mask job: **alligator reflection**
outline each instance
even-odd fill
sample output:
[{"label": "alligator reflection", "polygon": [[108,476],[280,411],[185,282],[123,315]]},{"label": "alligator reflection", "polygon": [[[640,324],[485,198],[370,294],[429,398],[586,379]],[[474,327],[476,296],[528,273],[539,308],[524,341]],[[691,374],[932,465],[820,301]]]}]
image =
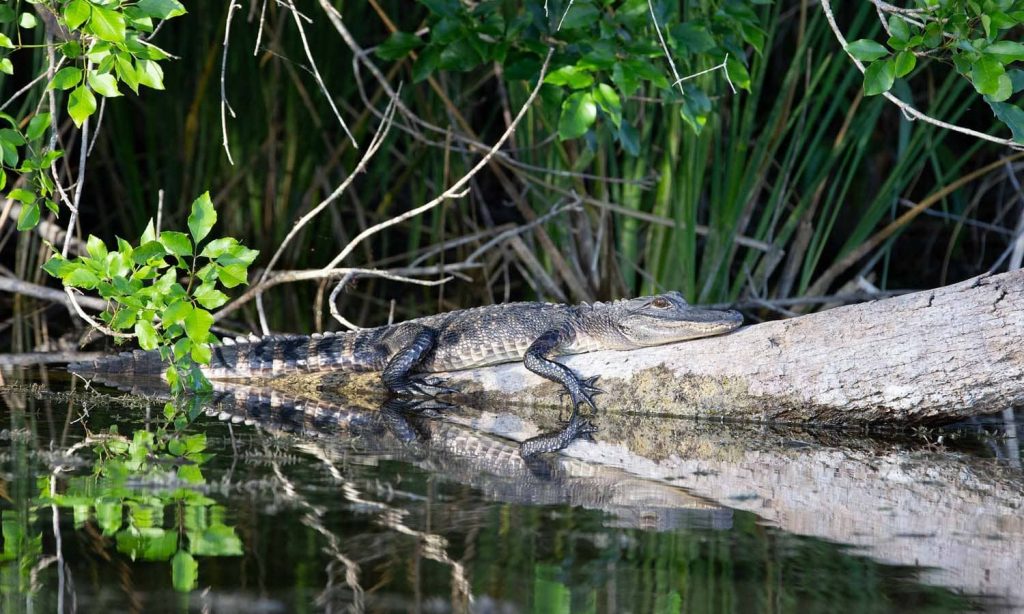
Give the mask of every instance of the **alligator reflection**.
[{"label": "alligator reflection", "polygon": [[574,413],[562,428],[526,439],[522,444],[458,423],[463,408],[438,402],[392,398],[383,402],[379,410],[334,400],[312,399],[265,388],[223,385],[204,405],[207,413],[227,422],[244,423],[272,433],[298,435],[297,446],[323,459],[337,458],[352,446],[358,446],[359,453],[400,460],[428,470],[446,480],[471,485],[490,498],[510,503],[577,506],[604,511],[617,520],[616,526],[668,530],[686,527],[730,528],[731,510],[694,497],[679,488],[635,477],[617,468],[583,462],[559,455],[545,457],[544,453],[563,449],[576,439],[589,437],[596,429],[589,421]]}]

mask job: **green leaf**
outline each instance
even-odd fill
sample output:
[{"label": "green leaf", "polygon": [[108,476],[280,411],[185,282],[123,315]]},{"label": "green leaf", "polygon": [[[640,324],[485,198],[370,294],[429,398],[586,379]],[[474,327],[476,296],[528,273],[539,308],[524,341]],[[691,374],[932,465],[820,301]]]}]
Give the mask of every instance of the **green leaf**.
[{"label": "green leaf", "polygon": [[602,83],[593,88],[591,93],[594,100],[598,105],[609,117],[616,128],[620,127],[622,118],[621,101],[619,96],[615,89],[606,84]]},{"label": "green leaf", "polygon": [[733,55],[730,55],[726,63],[726,70],[730,80],[734,86],[749,92],[751,87],[751,81],[749,73],[745,65],[737,58]]},{"label": "green leaf", "polygon": [[70,89],[78,85],[82,79],[82,69],[74,67],[65,67],[56,73],[49,87],[61,90],[65,90]]},{"label": "green leaf", "polygon": [[155,258],[159,258],[165,256],[167,252],[164,248],[163,244],[158,241],[147,241],[133,251],[132,256],[133,262],[140,265],[144,264]]},{"label": "green leaf", "polygon": [[80,266],[79,264],[70,262],[65,258],[58,254],[51,257],[42,267],[45,272],[54,277],[61,279],[72,271]]},{"label": "green leaf", "polygon": [[545,77],[544,82],[550,84],[558,86],[567,86],[573,89],[580,89],[588,87],[594,83],[594,75],[588,70],[582,69],[574,65],[569,65],[550,72]]},{"label": "green leaf", "polygon": [[437,45],[428,45],[421,53],[413,66],[412,73],[413,82],[417,83],[422,81],[429,77],[436,69],[440,60],[441,50]]},{"label": "green leaf", "polygon": [[1010,103],[987,101],[996,117],[1010,128],[1014,141],[1018,143],[1024,144],[1024,110],[1017,106]]},{"label": "green leaf", "polygon": [[639,134],[635,127],[627,122],[623,122],[618,131],[618,138],[623,147],[624,151],[631,156],[638,156],[640,151],[639,142]]},{"label": "green leaf", "polygon": [[163,77],[163,69],[154,61],[141,59],[136,61],[135,72],[138,79],[138,83],[157,90],[164,90]]},{"label": "green leaf", "polygon": [[448,70],[467,71],[479,65],[484,59],[472,44],[470,44],[470,39],[465,37],[461,37],[444,46],[441,51],[438,62],[438,66]]},{"label": "green leaf", "polygon": [[683,104],[680,108],[680,114],[683,120],[688,124],[695,134],[700,135],[707,122],[711,109],[711,103],[706,93],[697,88],[690,87],[685,90]]},{"label": "green leaf", "polygon": [[590,27],[600,19],[600,12],[593,4],[577,0],[570,4],[564,16],[559,16],[559,20],[555,25],[561,30],[569,30],[587,27]]},{"label": "green leaf", "polygon": [[1018,42],[1005,40],[993,43],[984,49],[984,53],[990,55],[995,56],[1004,64],[1016,61],[1024,61],[1024,44]]},{"label": "green leaf", "polygon": [[15,188],[8,193],[7,198],[27,204],[33,203],[37,198],[36,194],[28,190],[21,188]]},{"label": "green leaf", "polygon": [[229,252],[229,250],[238,244],[238,240],[229,237],[212,240],[205,246],[200,255],[212,259],[220,256]]},{"label": "green leaf", "polygon": [[40,219],[40,208],[38,203],[33,203],[22,206],[17,223],[17,230],[22,231],[34,229]]},{"label": "green leaf", "polygon": [[157,237],[156,236],[154,222],[151,217],[143,233],[140,238],[140,244],[146,243],[150,241],[155,241]]},{"label": "green leaf", "polygon": [[693,54],[704,53],[713,49],[717,46],[714,39],[707,31],[705,26],[692,21],[676,25],[671,30],[671,36],[675,43],[675,46],[681,51],[688,54]]},{"label": "green leaf", "polygon": [[115,57],[115,61],[114,65],[118,78],[130,88],[133,92],[138,93],[139,80],[130,58],[127,54],[118,53]]},{"label": "green leaf", "polygon": [[35,27],[38,22],[36,17],[31,13],[25,12],[20,15],[19,20],[19,27],[26,29],[31,29]]},{"label": "green leaf", "polygon": [[5,57],[5,58],[0,59],[0,72],[3,72],[4,74],[13,75],[14,71],[13,64],[10,59]]},{"label": "green leaf", "polygon": [[174,324],[180,323],[190,316],[194,310],[193,305],[186,300],[180,300],[173,303],[166,308],[161,316],[161,323],[166,328]]},{"label": "green leaf", "polygon": [[124,16],[121,12],[102,6],[93,4],[92,7],[92,16],[89,24],[89,28],[93,34],[102,40],[117,43],[121,43],[125,42],[126,29]]},{"label": "green leaf", "polygon": [[45,112],[35,115],[30,121],[26,133],[28,140],[33,141],[42,137],[50,127],[51,115]]},{"label": "green leaf", "polygon": [[383,43],[377,47],[376,54],[383,59],[388,60],[396,60],[405,57],[409,52],[422,46],[423,42],[419,37],[414,34],[406,32],[395,32]]},{"label": "green leaf", "polygon": [[847,52],[855,58],[864,62],[870,62],[876,60],[889,54],[889,51],[885,47],[873,40],[867,39],[859,39],[848,44],[846,47]]},{"label": "green leaf", "polygon": [[[9,23],[14,21],[18,14],[7,4],[0,4],[0,23]],[[0,560],[3,560],[1,554],[0,556]]]},{"label": "green leaf", "polygon": [[160,344],[161,338],[154,327],[152,323],[147,320],[138,320],[134,327],[134,331],[138,338],[140,347],[145,350],[153,350],[158,348]]},{"label": "green leaf", "polygon": [[65,284],[69,286],[87,289],[94,289],[99,285],[100,281],[97,275],[83,266],[78,266],[62,278]]},{"label": "green leaf", "polygon": [[193,343],[191,350],[191,357],[193,361],[199,364],[209,364],[212,353],[209,344],[205,343]]},{"label": "green leaf", "polygon": [[185,319],[183,324],[187,335],[194,343],[205,343],[209,337],[209,331],[214,322],[213,316],[206,310],[194,308],[190,314]]},{"label": "green leaf", "polygon": [[562,104],[558,125],[558,132],[560,140],[567,140],[579,137],[586,133],[596,120],[597,107],[590,92],[576,92],[569,96]]},{"label": "green leaf", "polygon": [[188,218],[188,226],[196,246],[207,236],[217,219],[217,215],[214,209],[208,192],[205,192],[192,203],[191,213]]},{"label": "green leaf", "polygon": [[102,260],[108,255],[108,250],[103,241],[97,237],[90,234],[87,239],[86,249],[91,258],[98,261]]},{"label": "green leaf", "polygon": [[167,19],[179,16],[186,13],[184,6],[176,0],[140,0],[137,6],[142,12],[151,17],[162,19]]},{"label": "green leaf", "polygon": [[164,231],[160,233],[159,241],[166,249],[169,253],[180,256],[190,256],[193,252],[192,244],[187,235],[183,233],[174,231]]},{"label": "green leaf", "polygon": [[78,86],[70,95],[68,101],[68,111],[76,126],[80,128],[85,120],[96,111],[96,101],[95,97],[90,89],[83,86]]},{"label": "green leaf", "polygon": [[[977,91],[984,95],[992,95],[996,103],[1006,98],[999,99],[994,96],[1003,88],[1007,91],[1012,91],[1012,86],[1003,66],[997,58],[982,56],[975,61],[971,68],[971,79]],[[1001,84],[1001,77],[1005,83]]]},{"label": "green leaf", "polygon": [[895,77],[900,78],[910,73],[916,65],[916,56],[911,52],[907,51],[903,51],[895,56]]},{"label": "green leaf", "polygon": [[14,48],[15,46],[11,39],[5,34],[0,33],[0,48]]},{"label": "green leaf", "polygon": [[88,20],[91,14],[91,5],[84,0],[72,0],[64,7],[64,17],[65,23],[70,30],[75,30]]},{"label": "green leaf", "polygon": [[239,243],[229,248],[226,254],[217,258],[216,262],[221,265],[241,265],[247,268],[255,259],[259,253],[257,250],[252,250]]},{"label": "green leaf", "polygon": [[911,37],[910,28],[906,21],[894,14],[891,14],[888,20],[889,29],[891,36],[899,41],[905,42]]},{"label": "green leaf", "polygon": [[89,86],[96,92],[105,97],[116,97],[121,96],[117,86],[117,79],[110,73],[101,74],[94,70],[88,72],[87,79]]},{"label": "green leaf", "polygon": [[247,283],[246,265],[236,264],[224,266],[217,269],[217,276],[220,282],[227,288],[233,288],[239,285]]},{"label": "green leaf", "polygon": [[198,564],[189,552],[180,549],[171,560],[172,576],[172,584],[175,590],[182,593],[187,593],[197,586],[198,582]]},{"label": "green leaf", "polygon": [[865,95],[870,96],[877,95],[889,91],[894,83],[895,77],[895,69],[894,62],[889,59],[873,62],[868,65],[864,74],[864,91]]},{"label": "green leaf", "polygon": [[211,282],[201,284],[194,292],[193,296],[205,309],[214,309],[226,303],[228,299],[227,295],[216,289],[215,285]]},{"label": "green leaf", "polygon": [[125,308],[120,308],[115,314],[110,323],[111,328],[117,330],[121,330],[133,327],[137,321],[137,312],[131,309]]}]

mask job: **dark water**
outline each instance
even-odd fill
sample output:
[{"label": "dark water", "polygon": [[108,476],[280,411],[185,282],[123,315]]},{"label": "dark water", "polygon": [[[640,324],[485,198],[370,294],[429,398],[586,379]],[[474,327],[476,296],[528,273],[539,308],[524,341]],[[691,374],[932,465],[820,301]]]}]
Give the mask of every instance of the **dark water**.
[{"label": "dark water", "polygon": [[[207,414],[205,406],[74,391],[52,384],[45,390],[8,385],[0,396],[0,502],[3,542],[0,552],[0,605],[3,611],[68,612],[346,612],[810,612],[957,611],[1011,607],[1015,588],[993,586],[990,594],[959,578],[957,569],[935,575],[936,567],[893,564],[901,556],[861,546],[857,536],[879,522],[850,528],[850,543],[787,532],[764,494],[700,493],[585,461],[558,456],[529,466],[517,460],[514,443],[480,433],[451,434],[442,420],[424,417],[413,425],[423,437],[403,437],[365,411],[356,426],[337,428],[338,415],[268,420]],[[967,436],[950,457],[989,458],[1007,440]],[[920,535],[898,533],[896,538],[942,551],[946,536],[935,531]],[[1003,535],[978,536],[1015,548],[1023,531],[1014,525]],[[1020,480],[1011,461],[990,459],[1003,480]],[[802,444],[786,438],[794,463],[802,462]]]}]

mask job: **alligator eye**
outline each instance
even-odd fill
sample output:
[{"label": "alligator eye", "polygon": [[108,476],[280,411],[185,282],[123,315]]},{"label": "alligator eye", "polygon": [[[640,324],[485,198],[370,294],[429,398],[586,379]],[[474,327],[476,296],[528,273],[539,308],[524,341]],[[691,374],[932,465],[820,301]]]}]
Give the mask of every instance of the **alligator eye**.
[{"label": "alligator eye", "polygon": [[662,297],[658,297],[651,301],[650,305],[656,308],[663,309],[670,307],[671,303],[666,299]]}]

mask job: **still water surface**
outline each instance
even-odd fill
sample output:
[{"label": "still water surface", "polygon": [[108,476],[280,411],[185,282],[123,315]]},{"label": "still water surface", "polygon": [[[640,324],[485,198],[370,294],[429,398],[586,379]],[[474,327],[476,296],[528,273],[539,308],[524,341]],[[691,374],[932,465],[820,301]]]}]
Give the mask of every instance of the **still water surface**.
[{"label": "still water surface", "polygon": [[[997,422],[983,423],[990,435],[957,433],[955,446],[928,433],[911,440],[848,444],[834,433],[815,436],[761,432],[760,440],[781,442],[750,457],[729,447],[733,438],[750,440],[750,435],[708,435],[706,424],[696,436],[715,450],[654,458],[658,467],[676,466],[676,475],[636,469],[641,464],[585,458],[631,427],[598,422],[597,443],[578,442],[569,449],[579,458],[555,454],[527,465],[517,456],[515,442],[464,425],[480,412],[460,408],[456,418],[417,416],[399,427],[369,410],[296,407],[271,394],[239,403],[145,401],[114,391],[88,392],[51,381],[46,388],[9,385],[0,391],[0,502],[3,542],[0,552],[0,606],[4,612],[360,612],[934,612],[1013,608],[1020,587],[1002,585],[1006,567],[1019,573],[1009,584],[1022,584],[1020,558],[992,566],[990,560],[1022,551],[1019,445],[1010,450]],[[693,421],[645,418],[642,426],[685,437]],[[920,532],[903,526],[901,518],[945,509],[950,517],[921,523]],[[898,459],[904,478],[868,483],[892,458]],[[971,567],[991,565],[975,580]]]}]

